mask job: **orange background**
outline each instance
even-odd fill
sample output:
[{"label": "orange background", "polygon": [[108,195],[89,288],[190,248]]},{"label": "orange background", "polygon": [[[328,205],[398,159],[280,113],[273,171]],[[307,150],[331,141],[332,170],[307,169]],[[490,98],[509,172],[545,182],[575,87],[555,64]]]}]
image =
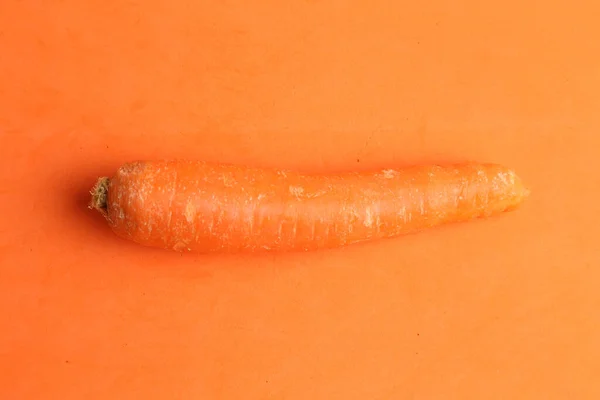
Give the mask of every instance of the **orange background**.
[{"label": "orange background", "polygon": [[[600,212],[600,157],[600,31],[596,1],[498,2],[433,0],[428,2],[366,1],[105,1],[4,1],[0,2],[0,200],[0,390],[2,399],[543,399],[600,399]],[[88,191],[98,175],[110,174],[125,160],[177,157],[314,171],[358,170],[434,161],[476,160],[498,162],[515,168],[532,188],[533,194],[522,210],[497,218],[340,250],[311,254],[209,257],[150,250],[117,239],[98,216],[85,209]]]}]

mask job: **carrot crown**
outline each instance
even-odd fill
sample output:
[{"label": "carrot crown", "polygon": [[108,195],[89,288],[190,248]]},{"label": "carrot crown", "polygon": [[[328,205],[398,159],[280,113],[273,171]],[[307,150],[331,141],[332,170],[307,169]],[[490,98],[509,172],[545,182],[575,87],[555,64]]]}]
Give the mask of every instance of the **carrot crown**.
[{"label": "carrot crown", "polygon": [[105,177],[100,177],[91,192],[92,196],[89,206],[89,208],[97,210],[105,216],[107,215],[107,201],[109,182],[109,178]]}]

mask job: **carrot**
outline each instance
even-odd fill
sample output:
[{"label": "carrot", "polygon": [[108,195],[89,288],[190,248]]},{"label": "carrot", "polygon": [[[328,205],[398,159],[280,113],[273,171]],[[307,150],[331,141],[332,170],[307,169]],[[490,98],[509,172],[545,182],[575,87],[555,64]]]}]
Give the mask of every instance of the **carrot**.
[{"label": "carrot", "polygon": [[443,166],[419,166],[370,172],[327,175],[307,175],[289,171],[251,168],[176,160],[136,162],[123,165],[112,178],[100,178],[93,190],[90,206],[103,214],[116,235],[146,246],[193,252],[290,251],[332,248],[370,240],[395,237],[444,224],[491,216],[516,209],[530,192],[511,169],[492,164],[467,164]]}]

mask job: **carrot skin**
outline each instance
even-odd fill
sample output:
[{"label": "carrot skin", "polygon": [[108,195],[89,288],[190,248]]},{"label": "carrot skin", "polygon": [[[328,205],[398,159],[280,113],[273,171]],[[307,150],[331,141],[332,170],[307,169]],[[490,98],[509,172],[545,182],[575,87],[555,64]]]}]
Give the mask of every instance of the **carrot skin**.
[{"label": "carrot skin", "polygon": [[441,225],[491,216],[516,209],[530,193],[513,170],[499,165],[470,163],[444,166],[430,165],[370,172],[329,175],[308,175],[287,171],[212,164],[195,161],[135,161],[123,165],[111,179],[101,178],[93,193],[92,206],[102,212],[116,235],[146,246],[202,253],[220,252],[303,251],[334,248],[361,242],[398,236]]}]

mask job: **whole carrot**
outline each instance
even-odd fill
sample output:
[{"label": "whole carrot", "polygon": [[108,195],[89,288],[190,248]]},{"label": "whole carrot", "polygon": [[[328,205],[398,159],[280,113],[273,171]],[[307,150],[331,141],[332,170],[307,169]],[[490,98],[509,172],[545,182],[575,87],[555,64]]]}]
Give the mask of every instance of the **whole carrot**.
[{"label": "whole carrot", "polygon": [[370,240],[393,237],[444,224],[490,216],[515,209],[530,193],[512,170],[493,164],[467,164],[443,166],[420,166],[371,172],[324,175],[307,175],[294,172],[175,160],[136,162],[123,165],[112,178],[100,178],[92,192],[91,207],[102,212],[114,232],[119,236],[147,246],[194,252],[287,251],[332,248]]}]

